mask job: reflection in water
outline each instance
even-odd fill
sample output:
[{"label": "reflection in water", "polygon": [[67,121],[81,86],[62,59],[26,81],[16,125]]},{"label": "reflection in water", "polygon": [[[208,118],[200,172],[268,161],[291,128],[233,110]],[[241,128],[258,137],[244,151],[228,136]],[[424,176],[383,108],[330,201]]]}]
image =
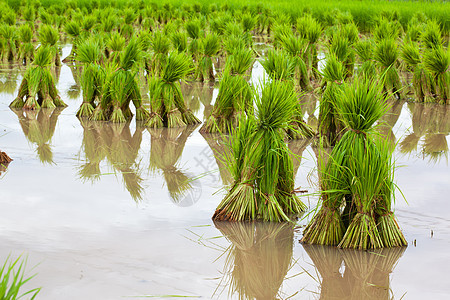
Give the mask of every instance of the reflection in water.
[{"label": "reflection in water", "polygon": [[221,293],[228,288],[230,296],[237,293],[240,299],[277,299],[279,294],[279,290],[292,264],[294,232],[292,224],[288,223],[262,222],[215,222],[215,225],[227,239],[231,243],[230,247],[226,250],[226,262],[224,268],[224,277],[221,283],[223,285]]},{"label": "reflection in water", "polygon": [[3,153],[0,149],[0,174],[1,176],[3,172],[5,172],[9,164],[12,160],[4,151]]},{"label": "reflection in water", "polygon": [[94,122],[84,119],[79,119],[84,130],[83,135],[82,147],[85,157],[85,163],[79,167],[78,174],[82,179],[94,182],[99,179],[102,174],[100,167],[100,163],[105,159],[115,172],[119,172],[122,176],[124,186],[135,201],[142,200],[142,196],[144,189],[142,185],[143,179],[141,176],[140,164],[137,160],[142,138],[142,132],[146,129],[143,127],[137,127],[133,135],[131,133],[129,123],[119,123]]},{"label": "reflection in water", "polygon": [[233,183],[233,179],[231,175],[230,171],[226,163],[227,151],[229,151],[229,145],[226,136],[218,134],[213,134],[201,132],[201,134],[205,140],[212,151],[217,165],[219,169],[220,176],[224,185],[228,185]]},{"label": "reflection in water", "polygon": [[308,115],[307,123],[311,128],[316,129],[318,128],[318,120],[314,113],[316,110],[317,101],[317,97],[313,94],[309,93],[300,98],[301,108],[303,113],[309,114]]},{"label": "reflection in water", "polygon": [[[428,104],[418,103],[408,103],[408,107],[412,115],[412,130],[400,143],[400,151],[403,153],[409,153],[418,152],[422,153],[423,159],[427,159],[432,162],[437,162],[443,157],[448,160],[448,148],[447,137],[450,132],[450,107],[447,105]],[[423,139],[423,143],[419,142]]]},{"label": "reflection in water", "polygon": [[294,176],[296,175],[301,164],[302,156],[305,149],[311,144],[312,140],[313,139],[297,139],[295,140],[290,140],[288,144],[288,147],[291,152],[290,155],[292,157],[293,163],[293,171]]},{"label": "reflection in water", "polygon": [[378,127],[378,131],[394,146],[396,142],[396,138],[394,133],[392,130],[398,120],[402,110],[405,101],[400,101],[391,97],[387,100],[389,109],[382,117],[378,122],[379,126]]},{"label": "reflection in water", "polygon": [[348,249],[344,250],[328,246],[303,244],[304,249],[308,254],[322,279],[320,283],[320,299],[394,299],[390,287],[390,281],[389,276],[407,247],[399,247],[379,249],[368,251],[361,251]]},{"label": "reflection in water", "polygon": [[14,95],[17,87],[18,77],[19,72],[17,71],[20,71],[20,66],[15,64],[8,64],[6,65],[0,65],[0,93],[4,93],[12,95]]},{"label": "reflection in water", "polygon": [[75,82],[75,84],[71,85],[69,89],[68,89],[66,93],[69,99],[76,99],[80,96],[81,90],[81,86],[80,81],[82,68],[71,64],[67,66],[70,68],[73,79]]},{"label": "reflection in water", "polygon": [[189,109],[195,113],[199,111],[200,107],[200,102],[204,107],[204,116],[209,116],[212,110],[213,106],[211,103],[213,96],[213,91],[214,83],[191,82],[187,83],[183,83],[181,87],[183,95]]},{"label": "reflection in water", "polygon": [[199,180],[195,180],[179,169],[178,163],[183,151],[187,139],[195,129],[197,125],[179,128],[168,128],[148,129],[151,136],[150,169],[154,172],[161,171],[166,182],[170,197],[174,203],[180,206],[190,206],[197,202],[200,196]]},{"label": "reflection in water", "polygon": [[50,145],[56,126],[57,120],[59,116],[64,108],[43,108],[37,111],[33,110],[11,109],[17,116],[23,132],[25,136],[29,141],[37,146],[36,151],[38,155],[39,159],[42,163],[53,163],[53,153]]}]

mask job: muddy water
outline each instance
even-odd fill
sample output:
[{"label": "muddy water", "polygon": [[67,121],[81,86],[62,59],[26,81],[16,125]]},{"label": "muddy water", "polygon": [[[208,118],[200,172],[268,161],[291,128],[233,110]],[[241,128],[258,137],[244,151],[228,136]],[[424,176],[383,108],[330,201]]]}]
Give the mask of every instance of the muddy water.
[{"label": "muddy water", "polygon": [[[450,265],[450,170],[448,166],[448,153],[450,108],[442,106],[395,102],[389,114],[384,117],[382,130],[397,147],[397,183],[406,199],[397,192],[396,215],[409,243],[407,249],[389,249],[362,252],[338,250],[334,248],[300,245],[301,227],[294,229],[282,224],[215,224],[210,220],[214,210],[224,193],[223,188],[230,180],[229,173],[218,157],[225,150],[221,141],[199,133],[196,127],[175,129],[149,130],[135,123],[117,125],[101,124],[78,120],[74,115],[82,100],[76,72],[65,65],[57,71],[59,91],[68,108],[33,112],[11,111],[7,105],[14,99],[24,70],[3,65],[0,74],[0,148],[14,159],[6,171],[0,175],[0,256],[27,254],[30,274],[38,273],[28,287],[42,286],[40,299],[120,299],[131,296],[187,296],[206,299],[249,298],[262,299],[285,298],[298,299],[401,299],[449,299],[450,293],[447,276]],[[296,161],[296,185],[313,192],[316,188],[316,151],[308,141],[296,141],[288,146],[303,159]],[[211,111],[217,91],[212,85],[193,84],[182,89],[190,107],[201,119]],[[305,116],[311,125],[317,122],[317,101],[312,97],[304,97]],[[262,74],[260,65],[255,65],[253,77],[255,83]],[[313,209],[317,202],[316,198],[303,199]],[[298,222],[298,227],[307,223],[307,216]]]}]

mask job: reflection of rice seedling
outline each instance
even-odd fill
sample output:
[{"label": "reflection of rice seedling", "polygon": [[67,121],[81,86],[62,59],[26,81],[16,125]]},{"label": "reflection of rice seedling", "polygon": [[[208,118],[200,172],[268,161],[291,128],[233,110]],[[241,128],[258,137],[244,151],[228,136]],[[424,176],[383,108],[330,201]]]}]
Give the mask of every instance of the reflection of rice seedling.
[{"label": "reflection of rice seedling", "polygon": [[21,290],[26,283],[32,279],[35,275],[28,277],[25,276],[25,272],[27,261],[20,256],[14,261],[9,255],[5,261],[0,268],[0,298],[7,300],[14,300],[29,296],[31,300],[35,299],[41,288],[32,289],[22,293]]},{"label": "reflection of rice seedling", "polygon": [[427,133],[425,137],[423,149],[425,154],[433,161],[438,161],[441,157],[445,157],[448,161],[448,144],[446,138],[448,134],[440,133]]},{"label": "reflection of rice seedling", "polygon": [[252,51],[247,48],[242,48],[234,52],[234,54],[228,57],[223,76],[220,81],[219,86],[219,93],[215,102],[211,115],[207,117],[204,124],[200,129],[201,132],[208,133],[225,133],[229,132],[230,128],[235,126],[241,117],[253,113],[252,94],[252,90],[244,75],[253,63],[254,59]]},{"label": "reflection of rice seedling", "polygon": [[16,109],[12,109],[15,114],[17,115],[24,134],[28,141],[36,145],[36,151],[41,162],[44,163],[53,163],[53,155],[50,144],[54,133],[55,132],[57,120],[63,109],[61,108],[53,108],[49,109],[42,109],[38,111],[24,111]]},{"label": "reflection of rice seedling", "polygon": [[[41,46],[36,52],[32,67],[27,70],[20,86],[17,98],[10,104],[10,108],[39,109],[40,107],[47,108],[62,107],[67,105],[60,98],[56,89],[55,83],[49,69],[52,59],[51,49],[47,46]],[[23,99],[26,97],[25,102]]]},{"label": "reflection of rice seedling", "polygon": [[230,154],[226,157],[234,182],[227,194],[218,207],[213,217],[214,220],[222,220],[239,221],[260,219],[266,221],[289,221],[291,215],[296,215],[304,210],[305,206],[294,193],[293,163],[289,155],[289,151],[283,139],[282,130],[285,130],[298,101],[291,84],[277,81],[273,81],[264,85],[261,96],[256,98],[257,118],[242,118],[236,129],[232,134],[230,146]]},{"label": "reflection of rice seedling", "polygon": [[7,167],[12,160],[6,153],[0,150],[0,174],[5,171]]},{"label": "reflection of rice seedling", "polygon": [[215,225],[220,231],[232,244],[226,251],[226,262],[224,268],[224,281],[226,285],[224,289],[228,286],[230,298],[234,293],[238,294],[239,299],[276,299],[282,284],[292,263],[293,229],[291,225],[287,223],[267,223],[253,222],[249,223],[233,222],[215,222]]},{"label": "reflection of rice seedling", "polygon": [[213,152],[216,163],[218,167],[223,184],[227,185],[232,183],[232,177],[228,168],[225,160],[227,153],[226,154],[227,148],[227,144],[230,141],[226,141],[226,137],[222,135],[217,136],[208,134],[202,133],[203,138],[204,138]]},{"label": "reflection of rice seedling", "polygon": [[145,126],[152,128],[168,127],[170,128],[201,123],[186,106],[181,90],[179,81],[185,78],[192,69],[189,57],[182,53],[172,52],[167,56],[165,65],[159,77],[153,77],[149,78],[150,103],[151,109],[151,114]]},{"label": "reflection of rice seedling", "polygon": [[184,128],[171,128],[149,129],[151,135],[150,166],[151,170],[155,171],[158,169],[162,171],[170,196],[174,203],[182,205],[180,201],[184,200],[186,194],[192,187],[192,179],[182,171],[181,171],[177,165],[182,154],[187,138],[191,135],[195,128],[195,126],[189,126]]}]

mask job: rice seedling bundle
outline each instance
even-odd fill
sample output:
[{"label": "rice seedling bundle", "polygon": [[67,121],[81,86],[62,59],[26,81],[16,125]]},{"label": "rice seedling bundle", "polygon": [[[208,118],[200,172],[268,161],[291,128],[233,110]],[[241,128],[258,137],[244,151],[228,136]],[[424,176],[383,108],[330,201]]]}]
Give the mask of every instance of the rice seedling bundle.
[{"label": "rice seedling bundle", "polygon": [[355,54],[353,48],[351,47],[353,43],[352,39],[343,28],[346,27],[339,27],[336,32],[333,33],[332,37],[328,46],[329,53],[335,55],[339,61],[343,63],[346,69],[345,78],[349,78],[353,76],[354,67],[355,59]]},{"label": "rice seedling bundle", "polygon": [[430,75],[432,83],[432,92],[434,92],[436,101],[442,104],[450,104],[450,74],[449,70],[450,62],[450,52],[442,46],[438,46],[431,49],[424,51],[423,56],[423,63],[424,67]]},{"label": "rice seedling bundle", "polygon": [[392,212],[392,200],[395,185],[393,181],[394,164],[392,160],[392,148],[390,144],[380,138],[375,138],[373,131],[374,124],[387,110],[382,90],[378,83],[370,79],[361,79],[345,86],[337,99],[337,110],[341,119],[347,130],[339,142],[332,151],[325,166],[321,170],[320,185],[322,189],[322,206],[305,229],[302,241],[306,243],[329,245],[337,245],[342,248],[367,249],[400,246],[405,246],[406,242]]},{"label": "rice seedling bundle", "polygon": [[372,32],[375,40],[378,42],[388,39],[394,39],[392,40],[398,39],[401,35],[403,31],[401,24],[397,21],[392,21],[386,18],[382,17],[377,24]]},{"label": "rice seedling bundle", "polygon": [[228,133],[232,127],[237,126],[239,119],[247,115],[253,114],[252,90],[246,78],[245,74],[252,65],[254,61],[254,56],[252,50],[247,48],[242,48],[236,50],[227,60],[224,72],[219,84],[219,93],[215,102],[213,110],[211,114],[205,121],[204,125],[200,128],[200,132],[207,133]]},{"label": "rice seedling bundle", "polygon": [[189,21],[185,24],[185,28],[188,35],[191,40],[188,47],[189,52],[194,60],[197,61],[197,60],[199,53],[199,38],[200,38],[202,34],[201,25],[201,21],[198,19],[194,19]]},{"label": "rice seedling bundle", "polygon": [[[266,72],[272,80],[284,81],[290,84],[294,91],[294,76],[297,65],[298,67],[298,61],[302,59],[300,57],[288,55],[282,50],[269,50],[266,55],[266,58],[261,63]],[[299,100],[297,103],[295,113],[287,131],[288,134],[291,139],[309,138],[315,135],[314,131],[304,121],[301,106]]]},{"label": "rice seedling bundle", "polygon": [[26,72],[19,88],[18,95],[14,101],[10,105],[11,108],[38,109],[41,107],[45,108],[64,107],[66,105],[59,96],[56,88],[54,80],[50,72],[49,67],[51,66],[53,58],[52,55],[52,50],[47,46],[40,46],[36,52],[32,67],[28,68]]},{"label": "rice seedling bundle", "polygon": [[362,39],[354,44],[354,48],[357,55],[359,56],[361,64],[357,70],[357,75],[360,77],[367,77],[374,78],[376,75],[376,67],[373,58],[374,47],[374,43],[372,39],[368,39],[362,40]]},{"label": "rice seedling bundle", "polygon": [[218,53],[220,49],[220,43],[219,38],[215,33],[210,33],[205,36],[200,42],[200,52],[202,57],[198,63],[198,66],[195,77],[202,82],[206,81],[210,81],[214,82],[215,80],[213,64],[212,60]]},{"label": "rice seedling bundle", "polygon": [[383,88],[384,92],[388,93],[395,96],[399,99],[402,97],[402,85],[400,77],[398,71],[397,67],[399,54],[397,42],[392,38],[378,40],[374,52],[374,58],[378,65],[379,73],[382,78],[383,84]]},{"label": "rice seedling bundle", "polygon": [[325,87],[320,103],[319,110],[319,118],[318,131],[321,143],[323,147],[333,147],[337,141],[339,132],[341,131],[342,127],[337,115],[336,106],[340,91],[345,78],[346,70],[343,63],[333,54],[330,54],[327,59],[326,64],[322,72],[323,80],[324,81],[322,85]]},{"label": "rice seedling bundle", "polygon": [[184,100],[181,92],[180,83],[192,70],[190,57],[185,55],[184,53],[170,52],[166,59],[166,62],[161,72],[159,77],[149,77],[150,102],[151,112],[150,118],[146,121],[146,126],[151,128],[170,127],[181,127],[187,125],[192,125],[201,123],[187,107]]},{"label": "rice seedling bundle", "polygon": [[59,54],[60,50],[58,44],[57,44],[59,40],[59,31],[50,25],[44,25],[40,28],[39,33],[39,39],[41,43],[42,46],[48,46],[51,51],[53,56],[54,56],[54,65],[59,66],[61,66],[61,62]]},{"label": "rice seedling bundle", "polygon": [[143,107],[141,94],[137,82],[136,74],[134,70],[135,65],[140,61],[141,55],[140,46],[134,37],[121,53],[119,59],[120,63],[110,62],[104,65],[104,70],[99,71],[100,77],[97,87],[102,86],[102,91],[100,103],[95,109],[91,117],[92,120],[101,121],[111,121],[115,123],[123,123],[128,121],[133,117],[129,106],[131,101],[136,109],[136,121],[145,121],[149,116],[149,112]]},{"label": "rice seedling bundle", "polygon": [[19,52],[18,57],[24,65],[25,64],[26,64],[34,59],[34,46],[32,43],[33,34],[33,30],[30,25],[26,24],[25,24],[19,27],[19,38],[21,42],[20,46],[19,47]]},{"label": "rice seedling bundle", "polygon": [[3,37],[4,42],[3,49],[3,59],[8,61],[12,61],[15,59],[17,52],[16,42],[17,38],[16,28],[14,26],[3,24],[5,25],[0,26],[0,36]]},{"label": "rice seedling bundle", "polygon": [[318,62],[319,62],[318,55],[318,43],[323,31],[322,25],[314,18],[310,14],[306,14],[297,20],[297,31],[300,36],[308,41],[308,46],[305,59],[307,63],[308,70],[313,73],[311,75],[317,78]]},{"label": "rice seedling bundle", "polygon": [[229,153],[227,160],[234,182],[227,194],[216,210],[213,217],[215,221],[225,220],[234,221],[240,221],[259,220],[276,222],[285,221],[291,221],[290,217],[297,215],[304,210],[305,206],[295,194],[294,189],[293,162],[289,154],[289,150],[283,139],[283,131],[288,127],[297,103],[297,98],[291,84],[277,81],[264,84],[260,97],[256,97],[256,117],[241,118],[238,126],[232,134]]}]

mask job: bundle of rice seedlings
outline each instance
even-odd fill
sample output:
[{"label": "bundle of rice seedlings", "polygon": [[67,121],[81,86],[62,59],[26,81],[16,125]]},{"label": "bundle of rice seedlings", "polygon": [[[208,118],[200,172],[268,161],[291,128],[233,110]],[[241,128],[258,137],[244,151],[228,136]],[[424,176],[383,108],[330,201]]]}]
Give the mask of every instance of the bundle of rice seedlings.
[{"label": "bundle of rice seedlings", "polygon": [[305,210],[305,206],[295,194],[294,189],[293,162],[289,155],[289,150],[283,139],[282,130],[285,130],[296,107],[297,99],[291,84],[277,81],[273,81],[264,85],[261,96],[256,98],[257,117],[242,118],[237,128],[232,134],[230,146],[230,154],[226,157],[234,182],[229,191],[218,207],[212,218],[217,221],[222,220],[238,221],[253,220],[273,221],[271,222],[290,221],[292,217]]},{"label": "bundle of rice seedlings", "polygon": [[399,74],[397,69],[398,59],[399,54],[398,51],[397,44],[394,39],[383,39],[377,42],[374,53],[374,58],[378,65],[380,75],[381,75],[383,83],[383,91],[395,96],[399,100],[402,96],[402,85]]},{"label": "bundle of rice seedlings", "polygon": [[0,26],[0,36],[2,36],[5,43],[3,47],[3,51],[4,53],[2,57],[8,61],[12,61],[16,58],[17,49],[16,45],[17,35],[15,26],[12,26],[4,24],[4,25]]},{"label": "bundle of rice seedlings", "polygon": [[426,68],[423,65],[419,47],[412,42],[404,42],[401,48],[401,57],[403,61],[406,65],[409,70],[413,73],[412,86],[414,93],[415,97],[415,101],[420,102],[428,102],[432,101],[430,75]]},{"label": "bundle of rice seedlings", "polygon": [[186,32],[187,31],[177,31],[173,33],[172,32],[171,39],[174,49],[178,51],[179,52],[183,52],[187,51],[188,43],[188,36]]},{"label": "bundle of rice seedlings", "polygon": [[356,52],[360,59],[361,64],[357,70],[357,75],[361,77],[369,77],[374,78],[376,75],[376,68],[375,64],[373,60],[374,44],[371,39],[367,39],[363,40],[360,40],[354,44],[355,53]]},{"label": "bundle of rice seedlings", "polygon": [[53,58],[52,55],[52,50],[47,46],[40,46],[36,52],[32,67],[27,70],[22,80],[17,97],[10,105],[11,108],[38,109],[41,107],[51,108],[58,107],[63,107],[67,105],[62,101],[57,92],[54,80],[50,72],[49,67],[51,66]]},{"label": "bundle of rice seedlings", "polygon": [[102,88],[104,77],[104,70],[100,63],[103,57],[99,43],[93,40],[87,40],[78,46],[78,47],[76,60],[83,64],[83,70],[81,76],[81,87],[83,91],[83,102],[76,114],[79,117],[86,117],[90,118],[92,115],[96,106],[101,102],[102,94]]},{"label": "bundle of rice seedlings", "polygon": [[74,20],[70,20],[72,21],[68,21],[65,25],[65,32],[71,37],[72,41],[72,48],[70,53],[67,57],[62,60],[62,62],[66,63],[74,60],[75,53],[78,45],[81,34],[81,28],[80,23]]},{"label": "bundle of rice seedlings", "polygon": [[224,285],[222,290],[229,289],[228,297],[232,297],[236,293],[240,299],[276,299],[279,295],[279,290],[289,270],[292,265],[293,243],[294,232],[291,224],[286,223],[238,222],[217,222],[216,220],[215,225],[231,244],[227,249],[225,254],[226,260],[223,272],[224,277],[221,281]]},{"label": "bundle of rice seedlings", "polygon": [[195,78],[202,82],[207,81],[215,81],[214,71],[212,59],[214,57],[219,53],[220,47],[219,37],[215,34],[207,34],[200,42],[200,49],[199,51],[202,57],[198,63],[198,66]]},{"label": "bundle of rice seedlings", "polygon": [[61,62],[59,54],[60,50],[60,49],[57,43],[58,43],[59,39],[59,31],[50,25],[44,25],[40,28],[39,33],[39,39],[41,43],[41,45],[45,47],[46,45],[51,50],[52,54],[54,57],[54,64],[57,66],[61,66]]},{"label": "bundle of rice seedlings", "polygon": [[297,31],[301,37],[308,41],[308,46],[306,59],[308,68],[314,78],[317,78],[318,62],[319,62],[318,53],[318,43],[320,38],[323,31],[322,25],[315,19],[310,14],[306,14],[297,20]]},{"label": "bundle of rice seedlings", "polygon": [[432,82],[433,87],[432,89],[436,95],[435,97],[438,102],[442,104],[450,104],[450,74],[449,70],[450,62],[450,53],[440,46],[425,51],[423,55],[423,64],[425,69],[429,72]]},{"label": "bundle of rice seedlings", "polygon": [[143,107],[141,94],[137,82],[136,74],[133,68],[140,61],[141,53],[140,46],[134,37],[129,42],[125,49],[120,54],[120,63],[117,65],[112,62],[105,66],[104,71],[100,72],[103,78],[100,82],[103,82],[101,99],[100,103],[94,111],[91,119],[99,121],[106,120],[116,123],[123,123],[128,121],[133,117],[129,106],[131,101],[136,109],[136,121],[142,121],[148,119],[150,113]]},{"label": "bundle of rice seedlings", "polygon": [[339,61],[343,63],[346,69],[346,79],[353,76],[355,57],[353,48],[351,47],[352,43],[348,36],[346,32],[339,29],[336,30],[340,30],[333,34],[328,47],[329,53],[335,55]]},{"label": "bundle of rice seedlings", "polygon": [[225,133],[229,132],[231,128],[236,126],[240,118],[246,115],[250,115],[253,113],[252,90],[244,75],[254,62],[254,57],[252,51],[247,48],[242,48],[234,52],[234,54],[228,57],[224,72],[219,84],[219,93],[216,99],[212,113],[206,119],[204,124],[199,131],[205,133]]},{"label": "bundle of rice seedlings", "polygon": [[433,20],[429,20],[431,21],[428,21],[425,27],[420,36],[420,40],[423,45],[427,48],[429,49],[438,48],[442,46],[443,46],[443,41],[441,29],[440,25],[435,21]]},{"label": "bundle of rice seedlings", "polygon": [[319,108],[318,131],[321,143],[323,147],[331,147],[335,145],[342,127],[336,113],[336,104],[343,82],[345,78],[346,70],[343,64],[335,55],[331,54],[327,58],[325,67],[321,73],[322,73],[325,89],[323,93]]},{"label": "bundle of rice seedlings", "polygon": [[158,76],[164,67],[166,63],[166,59],[170,48],[170,42],[169,38],[160,31],[155,31],[152,36],[151,43],[152,53],[150,61],[148,64],[147,71],[151,76]]},{"label": "bundle of rice seedlings", "polygon": [[402,26],[398,21],[392,21],[386,18],[380,18],[379,22],[378,23],[375,27],[372,32],[376,42],[380,42],[383,40],[387,39],[391,39],[395,40],[395,39],[399,38],[403,31]]},{"label": "bundle of rice seedlings", "polygon": [[[266,72],[272,80],[284,81],[288,82],[292,85],[292,89],[294,89],[294,76],[296,68],[298,65],[298,57],[291,57],[290,55],[286,55],[282,50],[269,50],[266,55],[266,58],[261,63]],[[290,126],[287,131],[288,135],[291,139],[309,138],[315,135],[313,129],[304,122],[303,115],[300,102],[298,102]]]},{"label": "bundle of rice seedlings", "polygon": [[32,43],[33,33],[33,29],[27,24],[25,24],[19,27],[19,38],[21,42],[21,43],[19,47],[19,59],[26,65],[28,62],[32,62],[34,58],[34,46]]},{"label": "bundle of rice seedlings", "polygon": [[307,41],[300,37],[297,37],[293,34],[288,34],[290,35],[280,37],[280,42],[281,46],[292,58],[294,63],[295,69],[295,73],[296,81],[301,88],[306,91],[312,90],[310,85],[307,65],[305,59],[305,53],[307,49]]},{"label": "bundle of rice seedlings", "polygon": [[126,41],[125,37],[123,37],[120,33],[116,32],[112,33],[109,38],[106,42],[105,55],[111,62],[119,63],[121,54],[125,47]]},{"label": "bundle of rice seedlings", "polygon": [[251,15],[250,13],[246,13],[241,16],[241,21],[244,32],[250,32],[254,30],[256,26],[258,20],[258,16],[256,15]]},{"label": "bundle of rice seedlings", "polygon": [[201,25],[201,21],[198,19],[193,19],[185,23],[185,28],[188,35],[191,40],[188,47],[189,52],[194,60],[197,61],[198,56],[199,52],[199,39],[202,35]]},{"label": "bundle of rice seedlings", "polygon": [[146,126],[151,128],[168,127],[179,127],[187,125],[191,125],[201,123],[186,106],[181,90],[179,81],[184,79],[192,70],[190,58],[182,53],[174,52],[170,52],[166,59],[165,65],[160,74],[160,77],[153,77],[149,78],[150,103],[151,111],[150,118],[146,121]]}]

